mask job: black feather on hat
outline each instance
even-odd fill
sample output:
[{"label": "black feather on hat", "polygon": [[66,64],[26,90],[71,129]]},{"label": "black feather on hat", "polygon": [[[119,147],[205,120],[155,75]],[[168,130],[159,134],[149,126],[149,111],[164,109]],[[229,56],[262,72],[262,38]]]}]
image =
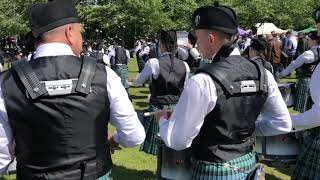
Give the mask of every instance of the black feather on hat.
[{"label": "black feather on hat", "polygon": [[67,24],[74,23],[80,23],[80,18],[79,18],[75,7],[72,1],[70,0],[50,0],[46,3],[39,3],[32,5],[28,12],[28,17],[33,36],[36,38],[40,37],[43,33],[47,32],[53,29]]}]

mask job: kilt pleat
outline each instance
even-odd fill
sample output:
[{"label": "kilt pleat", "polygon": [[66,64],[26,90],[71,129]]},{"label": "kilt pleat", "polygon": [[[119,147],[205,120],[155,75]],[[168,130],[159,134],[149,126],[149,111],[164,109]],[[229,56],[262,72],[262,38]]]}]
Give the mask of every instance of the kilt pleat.
[{"label": "kilt pleat", "polygon": [[120,77],[122,85],[126,88],[130,87],[129,86],[128,81],[128,66],[124,64],[119,64],[115,65],[115,66],[114,70],[119,77]]},{"label": "kilt pleat", "polygon": [[[232,168],[224,166],[224,163],[217,163],[207,162],[199,160],[193,160],[192,159],[194,168],[193,169],[192,180],[245,180],[250,172],[252,172],[256,166],[257,160],[255,153],[251,152],[241,157],[225,162],[233,167]],[[234,170],[234,168],[240,169],[241,171]]]},{"label": "kilt pleat", "polygon": [[295,97],[296,101],[295,105],[294,110],[299,112],[302,113],[306,111],[308,107],[307,106],[307,101],[310,95],[310,87],[309,89],[310,78],[301,78],[303,79],[299,79],[296,86],[296,95]]},{"label": "kilt pleat", "polygon": [[[146,135],[145,141],[143,143],[140,148],[140,151],[144,151],[146,153],[156,156],[158,151],[158,145],[159,127],[158,123],[156,121],[154,116],[150,116],[145,118],[143,125],[145,129]],[[160,108],[159,106],[151,105],[150,106],[148,111],[151,112],[156,112],[162,110],[162,108],[166,108],[173,109],[175,108],[175,104],[171,104],[173,105],[162,105],[164,106]]]},{"label": "kilt pleat", "polygon": [[298,180],[305,179],[316,180],[320,179],[320,127],[309,130],[309,135],[305,137],[302,147],[302,149],[297,161],[296,167],[293,174],[293,178],[291,179]]}]

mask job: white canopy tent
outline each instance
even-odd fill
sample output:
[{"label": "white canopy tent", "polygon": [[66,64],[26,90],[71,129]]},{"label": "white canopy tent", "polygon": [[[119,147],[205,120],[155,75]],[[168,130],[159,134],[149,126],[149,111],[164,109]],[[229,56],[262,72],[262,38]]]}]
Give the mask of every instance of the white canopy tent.
[{"label": "white canopy tent", "polygon": [[258,28],[257,33],[257,35],[262,35],[271,34],[272,30],[273,31],[276,33],[283,33],[287,31],[281,29],[277,27],[272,23],[257,23],[255,26]]}]

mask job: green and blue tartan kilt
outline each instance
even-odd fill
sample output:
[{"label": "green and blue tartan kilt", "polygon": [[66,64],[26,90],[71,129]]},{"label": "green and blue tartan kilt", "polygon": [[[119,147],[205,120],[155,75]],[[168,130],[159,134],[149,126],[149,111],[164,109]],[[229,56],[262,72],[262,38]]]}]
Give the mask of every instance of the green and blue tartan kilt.
[{"label": "green and blue tartan kilt", "polygon": [[114,70],[119,77],[121,78],[121,82],[126,89],[129,87],[128,80],[128,66],[124,64],[117,64],[116,66],[115,64]]},{"label": "green and blue tartan kilt", "polygon": [[[248,174],[252,172],[255,169],[257,161],[256,154],[253,152],[251,152],[247,154],[235,159],[225,162],[226,163],[232,166],[232,168],[224,166],[224,163],[217,163],[205,162],[200,160],[194,161],[196,160],[192,160],[193,165],[193,169],[192,180],[244,180],[247,178]],[[234,170],[234,168],[239,169],[240,169],[240,171]]]},{"label": "green and blue tartan kilt", "polygon": [[301,152],[298,158],[294,172],[292,178],[294,180],[305,180],[303,179],[312,180],[316,180],[320,179],[320,127],[309,130],[308,131],[309,135],[306,136],[303,142]]},{"label": "green and blue tartan kilt", "polygon": [[107,174],[101,177],[96,179],[97,180],[111,180],[114,178],[111,177],[112,171],[111,169]]},{"label": "green and blue tartan kilt", "polygon": [[309,109],[307,109],[307,101],[310,95],[310,87],[309,89],[310,78],[301,78],[303,79],[299,79],[296,86],[295,105],[294,110],[299,112],[302,113]]},{"label": "green and blue tartan kilt", "polygon": [[[158,152],[158,137],[157,139],[160,129],[159,131],[159,126],[157,122],[156,121],[154,116],[149,116],[151,117],[146,117],[146,118],[143,123],[144,129],[145,127],[146,136],[145,140],[141,146],[140,149],[140,151],[144,151],[146,153],[156,156]],[[151,104],[148,110],[150,112],[156,112],[161,110],[164,108],[173,109],[175,108],[176,104],[171,104],[173,105],[163,105],[163,108],[159,107],[152,105]]]}]

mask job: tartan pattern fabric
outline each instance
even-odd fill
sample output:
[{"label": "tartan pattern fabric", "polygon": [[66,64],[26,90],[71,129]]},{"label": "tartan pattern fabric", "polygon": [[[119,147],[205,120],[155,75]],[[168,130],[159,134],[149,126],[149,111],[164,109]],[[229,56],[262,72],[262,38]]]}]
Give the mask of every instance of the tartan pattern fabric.
[{"label": "tartan pattern fabric", "polygon": [[[257,161],[256,155],[253,151],[249,153],[244,155],[238,158],[225,162],[226,163],[232,166],[233,167],[226,167],[225,168],[224,163],[215,163],[200,161],[200,160],[193,162],[193,169],[192,180],[244,180],[247,178],[248,174],[252,172],[255,168]],[[233,168],[239,169],[238,171]]]},{"label": "tartan pattern fabric", "polygon": [[[159,126],[154,117],[155,116],[149,116],[151,117],[146,117],[143,124],[144,127],[146,132],[146,136],[145,140],[141,146],[140,149],[140,151],[144,151],[146,153],[156,156],[158,151],[158,142],[157,138],[159,133]],[[164,108],[173,109],[175,108],[175,104],[171,104],[173,105],[164,105],[161,108],[157,106],[151,105],[150,106],[148,111],[151,112],[155,112],[159,111]]]},{"label": "tartan pattern fabric", "polygon": [[206,59],[202,59],[200,62],[200,68],[204,65],[211,63],[210,62],[210,60]]},{"label": "tartan pattern fabric", "polygon": [[111,169],[107,174],[101,177],[96,179],[97,180],[111,180],[114,178],[111,177],[112,171]]},{"label": "tartan pattern fabric", "polygon": [[[294,172],[292,178],[294,180],[305,180],[303,179],[310,180],[315,180],[320,179],[320,128],[316,128],[311,130],[311,135],[308,135],[304,140],[301,152],[298,158]],[[316,133],[317,131],[317,135],[316,137]]]},{"label": "tartan pattern fabric", "polygon": [[296,87],[296,93],[295,97],[296,101],[295,105],[294,110],[299,112],[302,113],[309,109],[307,109],[307,102],[308,98],[310,95],[310,87],[309,89],[310,78],[301,78],[303,79],[299,79],[297,84]]},{"label": "tartan pattern fabric", "polygon": [[137,58],[137,62],[139,71],[140,74],[143,69],[144,69],[145,65],[145,61],[140,58]]},{"label": "tartan pattern fabric", "polygon": [[128,80],[128,66],[124,64],[117,64],[116,66],[115,64],[114,70],[119,77],[120,77],[122,85],[127,89],[129,87]]}]

